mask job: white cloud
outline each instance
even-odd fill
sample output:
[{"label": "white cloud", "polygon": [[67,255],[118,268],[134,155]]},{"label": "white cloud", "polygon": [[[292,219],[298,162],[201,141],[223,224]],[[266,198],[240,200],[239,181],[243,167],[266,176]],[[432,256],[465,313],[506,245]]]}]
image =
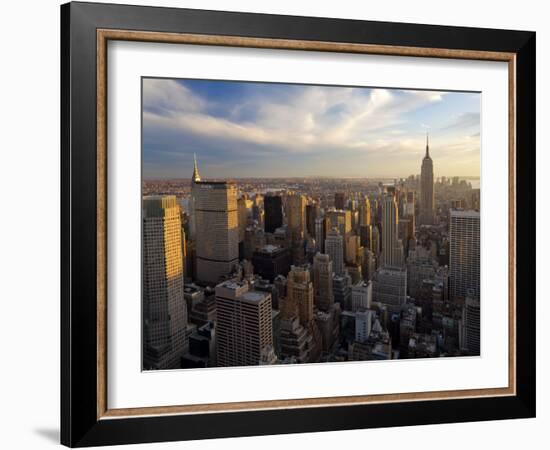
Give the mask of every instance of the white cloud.
[{"label": "white cloud", "polygon": [[[398,126],[403,122],[403,115],[430,103],[440,101],[444,95],[438,92],[418,91],[391,91],[387,89],[372,89],[367,97],[362,90],[350,88],[330,88],[312,87],[302,90],[288,101],[281,101],[277,98],[258,97],[245,99],[241,102],[231,106],[226,118],[207,114],[207,103],[184,86],[172,80],[148,80],[144,86],[145,126],[167,128],[206,137],[237,140],[262,146],[280,146],[291,152],[306,152],[319,151],[320,147],[333,147],[354,149],[364,147],[378,137],[382,129],[391,133],[391,128]],[[240,122],[233,118],[245,107],[256,111],[255,121]]]},{"label": "white cloud", "polygon": [[467,128],[475,127],[479,127],[480,120],[480,116],[479,112],[464,112],[454,116],[452,122],[442,129],[445,130],[459,130]]},{"label": "white cloud", "polygon": [[206,103],[202,98],[196,95],[187,88],[174,80],[147,78],[143,80],[143,103],[146,109],[150,107],[168,112],[174,113],[184,111],[197,111],[204,110]]},{"label": "white cloud", "polygon": [[[262,161],[295,161],[294,156],[310,159],[306,169],[318,173],[341,173],[350,176],[393,176],[418,173],[425,146],[425,135],[420,128],[436,129],[437,133],[430,133],[430,144],[436,174],[475,174],[479,165],[479,137],[471,127],[462,132],[459,125],[475,123],[475,115],[456,113],[445,122],[445,114],[438,117],[439,123],[426,122],[432,118],[415,113],[422,108],[442,102],[446,94],[441,92],[378,89],[330,88],[311,86],[306,89],[293,88],[277,97],[277,90],[255,91],[255,95],[245,95],[231,102],[209,97],[208,102],[180,83],[170,80],[149,80],[144,87],[144,128],[149,137],[178,134],[192,139],[194,147],[203,143],[209,148],[223,148],[232,157],[219,160],[219,155],[211,161],[210,170],[223,175],[233,159],[266,157]],[[271,163],[264,162],[254,171],[265,170],[269,172]],[[182,145],[177,139],[173,147]],[[305,167],[291,169],[305,171]]]}]

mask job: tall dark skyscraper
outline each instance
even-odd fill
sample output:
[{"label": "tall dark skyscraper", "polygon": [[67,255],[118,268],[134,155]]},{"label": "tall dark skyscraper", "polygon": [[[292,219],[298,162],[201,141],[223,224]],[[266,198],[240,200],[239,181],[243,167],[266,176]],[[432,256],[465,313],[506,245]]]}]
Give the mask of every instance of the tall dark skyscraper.
[{"label": "tall dark skyscraper", "polygon": [[264,196],[265,228],[265,232],[272,233],[278,228],[283,225],[282,202],[280,196]]},{"label": "tall dark skyscraper", "polygon": [[254,267],[254,271],[263,278],[273,282],[275,277],[278,275],[287,275],[290,269],[290,253],[289,249],[272,245],[267,245],[254,251],[252,258],[252,263]]},{"label": "tall dark skyscraper", "polygon": [[322,217],[324,218],[319,218],[315,220],[315,237],[317,249],[319,252],[324,253],[325,245],[325,239],[327,234],[329,230],[329,226],[330,224],[326,217]]},{"label": "tall dark skyscraper", "polygon": [[316,306],[323,311],[329,311],[334,304],[333,285],[333,275],[332,262],[330,259],[329,255],[325,254],[317,253],[313,260],[314,292],[314,298]]},{"label": "tall dark skyscraper", "polygon": [[320,216],[319,205],[316,203],[311,203],[306,205],[306,231],[309,236],[315,238],[316,234],[315,229],[315,220]]},{"label": "tall dark skyscraper", "polygon": [[342,192],[336,192],[334,195],[334,203],[335,209],[339,210],[343,210],[345,206],[345,194]]},{"label": "tall dark skyscraper", "polygon": [[433,162],[429,154],[429,147],[428,134],[426,140],[426,153],[423,159],[421,168],[420,185],[420,225],[432,225],[434,220],[434,185]]}]

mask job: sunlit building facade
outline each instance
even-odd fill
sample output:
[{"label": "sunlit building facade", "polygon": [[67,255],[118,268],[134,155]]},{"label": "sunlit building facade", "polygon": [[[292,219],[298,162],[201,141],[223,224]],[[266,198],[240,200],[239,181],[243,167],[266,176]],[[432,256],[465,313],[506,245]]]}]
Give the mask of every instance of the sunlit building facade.
[{"label": "sunlit building facade", "polygon": [[143,365],[145,369],[172,369],[180,367],[182,357],[187,350],[186,330],[187,312],[184,296],[184,282],[180,209],[174,196],[151,196],[143,198],[143,241],[142,277],[143,287]]},{"label": "sunlit building facade", "polygon": [[309,324],[313,318],[314,292],[309,269],[306,267],[296,266],[292,266],[291,270],[288,275],[287,282],[287,295],[291,303],[295,304],[297,307],[300,323],[305,326]]},{"label": "sunlit building facade", "polygon": [[204,283],[213,284],[217,283],[221,278],[230,274],[234,266],[238,263],[239,251],[239,240],[237,194],[237,188],[234,183],[223,181],[195,181],[192,186],[192,193],[195,212],[196,234],[196,274],[199,281]]}]

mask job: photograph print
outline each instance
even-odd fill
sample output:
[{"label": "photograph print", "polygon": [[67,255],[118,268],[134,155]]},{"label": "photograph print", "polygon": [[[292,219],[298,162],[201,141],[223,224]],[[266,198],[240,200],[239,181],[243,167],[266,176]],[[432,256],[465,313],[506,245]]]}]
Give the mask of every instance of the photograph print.
[{"label": "photograph print", "polygon": [[142,81],[142,370],[153,370],[348,362],[449,357],[477,357],[480,353],[480,93],[389,88],[144,77]]}]

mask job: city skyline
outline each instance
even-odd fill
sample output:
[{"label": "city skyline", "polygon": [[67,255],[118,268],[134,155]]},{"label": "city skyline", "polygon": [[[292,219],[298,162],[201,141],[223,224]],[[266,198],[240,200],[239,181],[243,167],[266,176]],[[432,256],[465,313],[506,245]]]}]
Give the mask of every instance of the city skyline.
[{"label": "city skyline", "polygon": [[[144,93],[144,162],[142,234],[143,256],[143,370],[384,360],[470,356],[480,355],[480,177],[452,176],[444,165],[444,151],[425,130],[417,149],[382,152],[385,166],[394,173],[406,170],[401,176],[376,178],[366,173],[354,178],[350,171],[366,169],[365,154],[371,162],[376,159],[362,132],[388,134],[393,125],[420,119],[420,111],[445,102],[448,94],[392,90],[339,88],[312,86],[201,82],[185,84],[155,80]],[[168,164],[178,178],[147,179],[147,153],[155,153],[158,165]],[[471,108],[472,98],[458,97],[460,105],[442,115],[440,125]],[[242,104],[259,93],[270,94],[256,105],[269,111],[241,110]],[[154,150],[177,140],[176,160],[164,160],[165,152]],[[331,158],[348,168],[344,177],[335,161],[331,164],[329,177],[320,175]],[[152,117],[161,118],[157,137],[149,128]],[[309,114],[309,139],[298,120]],[[467,160],[462,153],[453,153],[455,161]],[[464,126],[470,131],[480,124],[474,121]],[[311,152],[317,156],[307,163],[302,162]],[[285,173],[279,173],[278,164],[285,164]],[[407,166],[408,159],[416,159],[412,168]],[[223,105],[234,105],[231,113]],[[148,138],[156,145],[146,147]],[[184,141],[191,135],[196,142]]]},{"label": "city skyline", "polygon": [[[370,88],[205,80],[184,80],[143,78],[143,179],[171,179],[186,178],[193,167],[193,154],[196,153],[206,178],[215,179],[262,178],[398,178],[418,173],[418,159],[422,157],[426,133],[430,132],[430,148],[439,160],[434,176],[480,177],[480,94],[468,92],[449,92]],[[386,164],[389,157],[393,164]]]}]

